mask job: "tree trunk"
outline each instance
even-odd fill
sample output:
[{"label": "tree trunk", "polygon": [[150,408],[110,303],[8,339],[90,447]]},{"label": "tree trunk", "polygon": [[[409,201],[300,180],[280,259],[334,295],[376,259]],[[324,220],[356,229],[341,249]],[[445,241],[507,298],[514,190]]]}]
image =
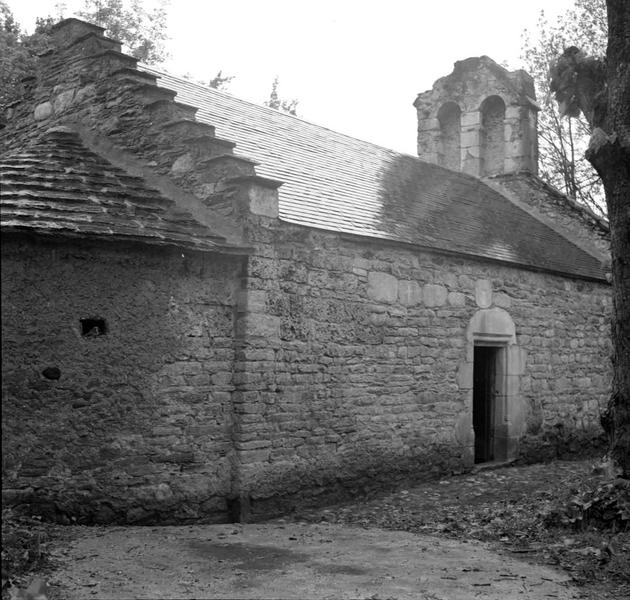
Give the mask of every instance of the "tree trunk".
[{"label": "tree trunk", "polygon": [[[613,310],[612,318],[613,370],[612,393],[609,402],[605,422],[610,444],[610,454],[616,466],[620,467],[625,478],[630,478],[630,166],[630,152],[626,152],[625,162],[609,160],[606,169],[609,173],[605,176],[601,173],[607,200],[611,237]],[[607,153],[600,152],[600,159]],[[595,166],[597,160],[590,160]],[[618,171],[614,174],[615,166]]]},{"label": "tree trunk", "polygon": [[607,0],[609,31],[607,55],[607,109],[604,121],[593,133],[587,157],[602,179],[605,190],[611,234],[613,312],[612,318],[613,370],[612,392],[607,412],[603,421],[609,437],[611,457],[616,466],[620,467],[624,478],[630,478],[630,2],[626,0]]}]

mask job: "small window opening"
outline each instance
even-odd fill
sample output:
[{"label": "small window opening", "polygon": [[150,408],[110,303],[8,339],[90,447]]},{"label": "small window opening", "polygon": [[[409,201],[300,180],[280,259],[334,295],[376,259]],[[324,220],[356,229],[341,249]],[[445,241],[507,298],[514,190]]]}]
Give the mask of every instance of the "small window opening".
[{"label": "small window opening", "polygon": [[107,334],[106,333],[106,324],[104,319],[98,318],[86,318],[84,319],[80,319],[81,325],[81,330],[82,336],[89,337],[95,337]]}]

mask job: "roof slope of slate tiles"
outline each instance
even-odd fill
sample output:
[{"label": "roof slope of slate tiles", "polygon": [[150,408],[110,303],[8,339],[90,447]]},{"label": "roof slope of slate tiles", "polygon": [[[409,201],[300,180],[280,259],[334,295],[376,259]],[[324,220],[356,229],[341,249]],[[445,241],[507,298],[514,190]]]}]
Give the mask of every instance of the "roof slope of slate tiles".
[{"label": "roof slope of slate tiles", "polygon": [[283,220],[306,226],[414,244],[508,262],[519,265],[589,278],[605,279],[598,260],[476,178],[449,170],[310,123],[295,117],[143,66],[144,70],[160,77],[157,84],[178,92],[178,100],[199,108],[195,119],[215,126],[217,136],[236,141],[239,154],[258,161],[257,174],[285,182],[279,190],[280,216]]},{"label": "roof slope of slate tiles", "polygon": [[143,179],[128,174],[89,150],[82,144],[78,135],[58,127],[47,133],[36,143],[19,151],[0,157],[0,220],[3,231],[27,231],[85,237],[97,236],[122,240],[163,245],[171,245],[206,250],[214,250],[227,246],[226,241],[192,218],[190,214],[177,209],[173,201],[162,196],[159,191],[147,187]]}]

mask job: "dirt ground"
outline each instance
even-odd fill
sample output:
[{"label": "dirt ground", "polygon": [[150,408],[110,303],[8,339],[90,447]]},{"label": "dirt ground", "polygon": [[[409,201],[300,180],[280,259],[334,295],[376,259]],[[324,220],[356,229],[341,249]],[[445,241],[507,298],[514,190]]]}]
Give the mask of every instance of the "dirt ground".
[{"label": "dirt ground", "polygon": [[53,554],[60,566],[49,579],[53,587],[52,597],[60,600],[153,598],[344,599],[397,599],[466,600],[472,598],[504,600],[519,598],[535,600],[544,598],[571,599],[582,598],[578,590],[569,585],[567,576],[550,568],[530,564],[492,551],[483,542],[467,543],[408,533],[325,524],[288,523],[170,527],[72,528],[70,544],[53,549]]},{"label": "dirt ground", "polygon": [[487,470],[452,477],[325,508],[307,510],[262,524],[166,527],[60,527],[49,547],[54,570],[45,577],[52,585],[50,600],[155,598],[346,599],[378,600],[500,598],[544,599],[549,598],[630,599],[630,533],[603,533],[542,526],[542,515],[592,478],[590,461],[556,463]]}]

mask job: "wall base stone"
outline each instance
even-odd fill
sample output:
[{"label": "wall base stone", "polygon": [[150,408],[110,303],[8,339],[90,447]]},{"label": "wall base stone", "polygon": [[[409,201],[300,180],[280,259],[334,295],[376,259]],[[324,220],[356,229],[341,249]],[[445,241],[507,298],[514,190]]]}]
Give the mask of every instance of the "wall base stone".
[{"label": "wall base stone", "polygon": [[342,463],[325,470],[319,469],[311,463],[305,462],[300,465],[292,463],[289,469],[280,476],[275,469],[266,470],[263,465],[257,472],[259,483],[251,482],[253,490],[248,496],[245,511],[239,515],[239,522],[258,522],[305,508],[319,507],[358,498],[367,497],[385,490],[395,490],[447,475],[464,473],[472,470],[473,458],[469,448],[448,444],[437,444],[419,450],[412,456],[385,452],[368,460],[365,456],[346,456]]}]

